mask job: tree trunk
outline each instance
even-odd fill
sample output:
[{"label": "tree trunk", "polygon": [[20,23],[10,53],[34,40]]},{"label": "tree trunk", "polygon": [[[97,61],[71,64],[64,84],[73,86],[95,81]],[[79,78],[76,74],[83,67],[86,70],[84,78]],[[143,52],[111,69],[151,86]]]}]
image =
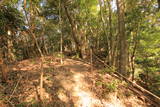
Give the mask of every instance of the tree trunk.
[{"label": "tree trunk", "polygon": [[8,53],[7,57],[9,58],[7,58],[9,62],[14,62],[15,60],[15,56],[13,52],[13,44],[12,40],[8,39],[7,40],[7,55]]},{"label": "tree trunk", "polygon": [[157,0],[158,4],[158,8],[160,9],[160,0]]},{"label": "tree trunk", "polygon": [[115,55],[114,57],[115,47],[114,49],[115,43],[114,45],[113,39],[112,26],[112,12],[111,5],[111,1],[107,0],[108,7],[109,13],[109,20],[108,18],[109,24],[109,38],[110,42],[110,46],[109,50],[110,48],[109,53],[109,57],[110,61],[109,59],[109,64],[110,66],[114,66],[114,59]]},{"label": "tree trunk", "polygon": [[71,26],[72,34],[72,36],[76,45],[76,50],[80,58],[83,58],[82,51],[81,47],[82,48],[80,41],[79,41],[77,36],[76,38],[77,32],[77,30],[75,25],[76,25],[72,19],[68,11],[67,7],[63,4],[65,11],[67,17]]},{"label": "tree trunk", "polygon": [[135,57],[137,47],[139,42],[139,40],[137,38],[139,30],[139,25],[138,23],[136,27],[137,27],[135,34],[134,36],[133,34],[133,50],[131,54],[131,59],[130,57],[131,61],[131,66],[132,78],[132,82],[134,80],[135,68],[135,59],[136,55]]},{"label": "tree trunk", "polygon": [[[107,26],[106,28],[106,21],[105,21],[103,12],[102,1],[99,1],[100,9],[101,20],[102,22],[103,28],[105,35],[107,38],[107,45],[106,43],[107,47],[106,45],[107,49],[106,48],[107,52],[107,55],[106,60],[109,64],[110,66],[110,62],[111,56],[109,55],[111,55],[110,51],[111,53],[110,48],[110,42],[107,31],[106,30]],[[105,5],[105,1],[103,0],[103,1]],[[106,7],[104,4],[105,8],[106,10]]]},{"label": "tree trunk", "polygon": [[62,27],[62,10],[61,1],[59,1],[59,23],[60,35],[61,35],[60,40],[60,48],[61,60],[60,61],[62,65],[63,63],[63,40]]},{"label": "tree trunk", "polygon": [[36,25],[32,25],[31,22],[32,21],[34,21],[34,17],[32,15],[34,14],[32,12],[34,11],[31,11],[32,7],[32,2],[30,2],[30,9],[31,7],[30,12],[30,17],[29,19],[26,11],[26,0],[22,1],[24,2],[24,11],[25,15],[29,28],[27,33],[31,35],[35,43],[36,47],[37,48],[39,53],[40,53],[41,58],[40,65],[40,73],[41,71],[40,76],[40,98],[41,102],[40,100],[41,104],[43,104],[42,99],[43,101],[43,78],[44,74],[43,70],[44,56],[41,49],[40,48],[40,47],[36,38],[36,36],[34,32],[33,31],[33,30],[35,26]]},{"label": "tree trunk", "polygon": [[4,65],[3,57],[1,49],[0,50],[0,70],[2,74],[2,78],[1,78],[3,83],[6,83],[7,81],[7,74],[9,70],[8,71],[8,67],[5,63]]},{"label": "tree trunk", "polygon": [[126,48],[127,44],[127,38],[125,34],[125,25],[124,16],[125,18],[124,11],[125,11],[124,6],[124,0],[115,0],[117,1],[117,5],[118,19],[118,24],[119,40],[119,58],[118,71],[123,74],[125,75],[127,68],[127,46]]}]

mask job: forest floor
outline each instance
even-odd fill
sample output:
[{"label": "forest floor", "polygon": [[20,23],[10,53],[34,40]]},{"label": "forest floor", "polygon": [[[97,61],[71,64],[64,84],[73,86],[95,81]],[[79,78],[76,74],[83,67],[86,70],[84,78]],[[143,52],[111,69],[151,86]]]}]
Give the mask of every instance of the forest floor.
[{"label": "forest floor", "polygon": [[[60,63],[60,59],[49,56],[47,56],[43,65],[44,77],[43,100],[43,106],[46,107],[147,107],[146,103],[138,98],[134,93],[129,90],[124,82],[120,81],[113,77],[108,74],[103,74],[99,72],[101,71],[94,68],[92,72],[90,65],[85,63],[81,61],[70,59],[65,58],[62,66]],[[40,107],[39,91],[40,65],[40,58],[31,59],[25,60],[18,62],[10,67],[9,78],[9,83],[0,85],[0,107]]]}]

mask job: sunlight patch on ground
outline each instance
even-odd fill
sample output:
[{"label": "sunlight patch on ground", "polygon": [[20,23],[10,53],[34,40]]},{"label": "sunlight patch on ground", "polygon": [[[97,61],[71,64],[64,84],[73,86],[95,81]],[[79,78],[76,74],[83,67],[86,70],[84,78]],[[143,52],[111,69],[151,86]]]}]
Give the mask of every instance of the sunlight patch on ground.
[{"label": "sunlight patch on ground", "polygon": [[74,77],[75,85],[73,89],[73,96],[78,96],[78,101],[76,103],[77,107],[94,107],[94,105],[99,105],[99,107],[101,107],[102,104],[101,104],[100,100],[99,100],[95,98],[94,98],[92,93],[86,90],[83,90],[83,89],[86,85],[86,84],[83,79],[84,75],[83,75],[79,73],[75,73]]},{"label": "sunlight patch on ground", "polygon": [[103,101],[105,100],[101,101],[104,103],[102,104],[106,106],[104,107],[125,107],[125,106],[117,97],[117,93],[111,93],[113,94],[108,94],[109,100],[108,98],[109,102]]},{"label": "sunlight patch on ground", "polygon": [[58,94],[59,99],[67,103],[68,101],[69,103],[69,100],[65,93],[61,92]]},{"label": "sunlight patch on ground", "polygon": [[[26,102],[30,102],[37,101],[40,99],[38,97],[40,96],[38,95],[40,92],[40,87],[38,86],[35,90],[28,95],[24,100]],[[43,99],[50,101],[52,100],[50,99],[51,97],[49,93],[47,93],[45,89],[41,90],[43,91]]]},{"label": "sunlight patch on ground", "polygon": [[[122,98],[116,93],[112,93],[106,94],[107,98],[102,99],[101,94],[104,94],[100,92],[99,92],[96,86],[95,85],[95,79],[101,79],[98,74],[94,71],[90,72],[90,65],[84,63],[79,61],[77,61],[70,59],[66,59],[65,61],[64,59],[64,64],[62,65],[56,61],[51,63],[44,63],[44,69],[43,69],[45,73],[44,78],[44,83],[43,96],[44,100],[48,102],[48,103],[53,102],[51,103],[57,104],[61,103],[62,107],[74,107],[70,105],[74,105],[76,107],[133,107],[131,106],[138,107],[143,107],[141,103],[137,98],[137,97],[133,98],[128,97]],[[20,94],[23,94],[18,97],[23,101],[31,103],[38,100],[39,95],[40,91],[39,84],[39,75],[40,67],[39,60],[28,60],[24,61],[23,61],[15,66],[12,67],[12,70],[27,72],[23,73],[25,75],[25,79],[29,82],[23,90],[29,90],[31,91],[26,91]],[[106,83],[112,80],[111,76],[106,74],[104,77]],[[123,89],[118,89],[121,90],[125,90]],[[31,85],[35,84],[35,86]],[[22,97],[25,96],[24,98]]]}]

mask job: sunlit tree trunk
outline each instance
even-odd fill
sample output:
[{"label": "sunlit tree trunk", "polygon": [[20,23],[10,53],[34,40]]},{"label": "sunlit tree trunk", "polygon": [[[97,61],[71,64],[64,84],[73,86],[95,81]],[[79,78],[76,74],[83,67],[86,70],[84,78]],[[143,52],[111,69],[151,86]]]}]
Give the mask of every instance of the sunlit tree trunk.
[{"label": "sunlit tree trunk", "polygon": [[7,40],[7,48],[8,52],[6,53],[9,55],[7,55],[9,62],[11,62],[15,61],[15,56],[13,52],[13,44],[12,40],[8,39]]},{"label": "sunlit tree trunk", "polygon": [[116,0],[117,4],[118,20],[118,25],[119,41],[119,53],[118,57],[119,56],[118,71],[123,74],[125,75],[127,68],[127,57],[128,59],[127,54],[127,38],[125,32],[125,23],[124,19],[125,15],[124,16],[125,8],[124,0]]},{"label": "sunlit tree trunk", "polygon": [[1,75],[2,78],[1,79],[3,83],[6,83],[7,81],[8,76],[7,76],[9,69],[8,71],[8,67],[4,62],[2,53],[2,49],[0,47],[0,69],[2,76]]},{"label": "sunlit tree trunk", "polygon": [[[106,27],[107,29],[106,24],[106,20],[104,18],[103,9],[102,5],[102,1],[100,0],[99,0],[100,10],[101,21],[102,21],[103,30],[107,39],[107,45],[106,43],[107,51],[107,58],[106,58],[108,63],[110,64],[111,55],[110,57],[111,54],[110,51],[111,53],[110,48],[110,42],[108,32],[105,30],[107,30]],[[103,0],[103,1],[105,5],[105,1]],[[105,8],[106,10],[106,7],[104,4]]]},{"label": "sunlit tree trunk", "polygon": [[62,27],[62,10],[61,1],[59,1],[59,28],[61,37],[60,38],[60,48],[61,60],[60,61],[62,65],[63,63],[63,40]]},{"label": "sunlit tree trunk", "polygon": [[132,50],[130,58],[130,63],[132,75],[132,80],[134,80],[135,68],[135,60],[136,54],[135,56],[137,48],[139,41],[137,38],[139,30],[139,24],[137,24],[136,29],[137,30],[133,33],[132,37],[134,38],[132,39],[133,45]]},{"label": "sunlit tree trunk", "polygon": [[117,48],[116,47],[116,39],[114,40],[113,33],[112,29],[113,31],[112,24],[112,13],[111,4],[111,0],[107,0],[106,3],[107,1],[108,7],[107,5],[109,13],[108,19],[109,31],[109,38],[110,42],[108,43],[110,44],[109,47],[110,45],[109,50],[109,57],[110,61],[109,59],[109,64],[110,66],[114,66],[114,63],[115,59],[114,61],[115,57],[115,53]]},{"label": "sunlit tree trunk", "polygon": [[39,53],[40,53],[41,58],[40,69],[41,73],[40,71],[40,99],[42,102],[43,96],[43,78],[44,74],[43,69],[44,56],[41,50],[37,40],[36,37],[36,36],[33,31],[34,27],[35,26],[31,23],[34,19],[33,15],[35,15],[31,12],[33,12],[32,2],[30,2],[30,17],[29,19],[26,11],[26,0],[24,0],[24,6],[25,16],[28,23],[29,28],[27,33],[31,35],[34,41]]}]

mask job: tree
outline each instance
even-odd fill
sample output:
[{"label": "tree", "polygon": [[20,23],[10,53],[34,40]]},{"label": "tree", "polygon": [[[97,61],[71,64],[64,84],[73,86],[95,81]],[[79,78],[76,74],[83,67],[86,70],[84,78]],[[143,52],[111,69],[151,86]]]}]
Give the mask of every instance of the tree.
[{"label": "tree", "polygon": [[158,8],[160,9],[160,0],[157,0],[158,4]]},{"label": "tree", "polygon": [[117,4],[118,20],[118,24],[119,40],[119,54],[118,58],[119,56],[118,70],[120,73],[125,74],[125,73],[127,70],[127,38],[125,32],[125,19],[124,21],[125,15],[125,7],[124,0],[117,0]]},{"label": "tree", "polygon": [[76,23],[74,23],[73,19],[72,19],[67,7],[66,7],[64,3],[63,4],[65,11],[67,17],[71,26],[72,32],[72,36],[76,45],[76,50],[80,58],[83,58],[82,51],[82,46],[79,40],[78,39],[77,35],[76,37],[77,33]]}]

